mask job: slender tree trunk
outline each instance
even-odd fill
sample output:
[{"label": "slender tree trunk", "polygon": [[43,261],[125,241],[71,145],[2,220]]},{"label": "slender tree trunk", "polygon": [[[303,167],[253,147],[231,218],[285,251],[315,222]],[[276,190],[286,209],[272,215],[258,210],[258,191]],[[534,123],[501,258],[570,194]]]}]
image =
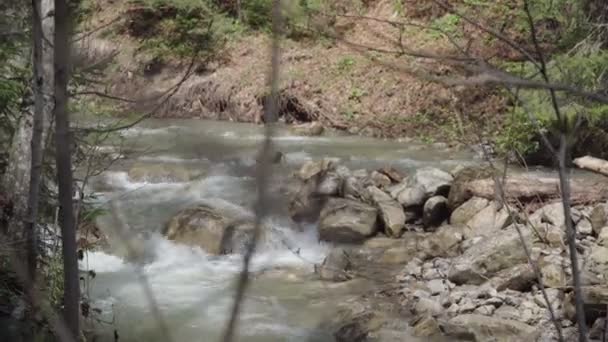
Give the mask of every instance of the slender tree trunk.
[{"label": "slender tree trunk", "polygon": [[75,340],[79,337],[79,300],[80,296],[76,242],[76,230],[73,203],[73,180],[71,160],[71,139],[69,127],[68,102],[68,93],[67,88],[70,75],[70,47],[69,36],[71,20],[66,0],[55,0],[55,35],[54,44],[55,86],[54,90],[55,98],[55,107],[54,111],[56,130],[55,137],[57,176],[59,192],[59,201],[61,210],[60,221],[62,232],[62,239],[64,266],[64,319]]},{"label": "slender tree trunk", "polygon": [[36,222],[38,214],[40,188],[42,179],[42,167],[46,137],[48,133],[53,106],[53,100],[51,96],[54,79],[52,50],[44,36],[52,37],[53,29],[53,20],[43,20],[52,9],[52,0],[32,0],[33,53],[33,84],[34,100],[33,127],[30,147],[31,155],[29,190],[27,208],[27,216],[24,221],[24,232],[28,245],[28,277],[33,285],[36,277],[37,257],[37,239]]}]

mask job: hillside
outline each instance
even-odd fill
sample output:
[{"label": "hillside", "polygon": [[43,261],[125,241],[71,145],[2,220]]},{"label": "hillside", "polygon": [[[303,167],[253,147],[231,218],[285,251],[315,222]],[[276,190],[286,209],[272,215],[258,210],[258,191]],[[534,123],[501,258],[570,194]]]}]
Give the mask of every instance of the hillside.
[{"label": "hillside", "polygon": [[[446,86],[429,80],[436,77],[451,78],[474,75],[477,61],[489,61],[508,70],[530,70],[522,52],[534,51],[521,1],[501,1],[493,2],[465,0],[452,3],[451,11],[434,1],[344,0],[339,2],[305,1],[306,6],[289,4],[285,10],[285,37],[281,42],[281,100],[280,115],[285,122],[319,121],[325,126],[352,133],[386,138],[413,137],[428,142],[470,143],[490,139],[502,149],[528,153],[537,148],[536,135],[506,91],[490,87]],[[171,98],[153,113],[157,117],[190,117],[252,122],[259,122],[268,90],[265,85],[270,51],[268,0],[245,1],[241,14],[234,14],[234,3],[226,1],[193,0],[167,1],[92,0],[86,7],[88,18],[82,22],[83,30],[97,28],[94,33],[83,39],[91,63],[114,57],[105,70],[105,92],[132,99],[161,98],[189,72],[193,72]],[[572,75],[578,75],[581,68],[593,79],[584,81],[597,87],[605,66],[587,63],[590,57],[597,62],[608,60],[604,48],[595,46],[580,53],[576,50],[582,30],[574,20],[580,11],[565,0],[548,9],[544,1],[535,2],[536,28],[540,47],[547,56],[568,56],[566,66]],[[549,123],[550,107],[546,96],[534,93],[531,102],[541,121]],[[156,107],[145,100],[134,105],[122,106],[125,111],[141,113]],[[506,41],[485,32],[485,28],[499,32]],[[600,118],[606,118],[602,106]]]}]

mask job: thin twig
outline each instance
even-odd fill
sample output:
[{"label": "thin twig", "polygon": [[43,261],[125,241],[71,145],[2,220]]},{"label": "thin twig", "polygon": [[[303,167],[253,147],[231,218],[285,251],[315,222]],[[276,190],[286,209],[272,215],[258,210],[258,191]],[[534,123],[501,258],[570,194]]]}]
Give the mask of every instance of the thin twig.
[{"label": "thin twig", "polygon": [[261,159],[257,169],[257,187],[258,197],[255,209],[256,214],[253,238],[246,251],[243,258],[243,266],[238,278],[237,288],[229,321],[225,330],[222,341],[225,342],[232,342],[236,332],[238,319],[242,304],[249,281],[249,272],[251,260],[255,252],[259,237],[261,234],[262,224],[269,211],[269,203],[268,184],[271,177],[271,158],[273,142],[274,128],[274,124],[277,120],[279,88],[280,47],[281,25],[281,0],[275,0],[272,13],[273,25],[273,33],[271,49],[271,55],[270,76],[268,80],[270,88],[270,102],[268,107],[264,114],[265,128],[265,139],[260,153]]}]

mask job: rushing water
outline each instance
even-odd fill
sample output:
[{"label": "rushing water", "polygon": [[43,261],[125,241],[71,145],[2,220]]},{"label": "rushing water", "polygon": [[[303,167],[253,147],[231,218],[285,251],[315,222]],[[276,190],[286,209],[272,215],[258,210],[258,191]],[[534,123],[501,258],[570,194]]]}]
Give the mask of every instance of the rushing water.
[{"label": "rushing water", "polygon": [[[92,181],[93,187],[98,193],[100,203],[113,203],[124,225],[118,225],[115,214],[101,217],[98,224],[111,238],[111,251],[89,253],[81,264],[82,268],[96,271],[96,276],[87,289],[95,307],[101,309],[101,318],[114,324],[98,323],[109,332],[116,328],[122,341],[164,341],[159,321],[152,307],[144,285],[148,286],[173,342],[218,341],[227,320],[234,292],[235,278],[240,269],[242,260],[239,255],[209,256],[199,249],[173,243],[162,237],[159,231],[178,210],[206,201],[228,206],[237,205],[250,209],[255,197],[254,165],[259,143],[263,137],[260,126],[232,123],[189,120],[150,120],[137,127],[123,132],[122,139],[102,148],[109,150],[121,145],[126,158]],[[323,259],[328,247],[318,242],[314,227],[298,231],[289,227],[290,221],[278,210],[269,219],[268,224],[280,238],[264,241],[253,261],[253,270],[257,275],[249,288],[240,318],[239,341],[334,341],[320,324],[333,314],[340,304],[374,285],[366,281],[356,281],[349,284],[328,284],[317,281],[311,275],[313,264]],[[276,169],[271,190],[276,190],[280,178],[306,161],[323,157],[334,159],[353,169],[393,166],[405,171],[424,166],[436,166],[449,169],[458,164],[471,163],[472,154],[431,148],[427,146],[347,136],[302,137],[292,136],[285,130],[279,129],[275,143],[285,156],[285,163]],[[145,256],[136,263],[128,261],[129,245]]]}]

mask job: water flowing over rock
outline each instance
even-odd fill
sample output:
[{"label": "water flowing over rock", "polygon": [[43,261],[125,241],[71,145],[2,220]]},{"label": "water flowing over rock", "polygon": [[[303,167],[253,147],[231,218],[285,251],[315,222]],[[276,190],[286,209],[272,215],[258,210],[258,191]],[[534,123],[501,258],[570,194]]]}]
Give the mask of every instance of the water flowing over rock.
[{"label": "water flowing over rock", "polygon": [[201,204],[195,207],[184,209],[175,215],[168,224],[165,233],[168,239],[178,242],[194,246],[198,246],[207,252],[215,255],[231,253],[240,253],[245,251],[247,247],[251,242],[253,237],[254,225],[246,219],[244,215],[239,215],[235,212],[237,208],[229,209],[216,207],[206,204]]},{"label": "water flowing over rock", "polygon": [[359,202],[353,200],[337,198],[331,198],[327,203],[321,212],[318,229],[321,240],[345,243],[358,243],[373,235],[377,232],[378,228],[377,222],[378,210],[372,206]]}]

